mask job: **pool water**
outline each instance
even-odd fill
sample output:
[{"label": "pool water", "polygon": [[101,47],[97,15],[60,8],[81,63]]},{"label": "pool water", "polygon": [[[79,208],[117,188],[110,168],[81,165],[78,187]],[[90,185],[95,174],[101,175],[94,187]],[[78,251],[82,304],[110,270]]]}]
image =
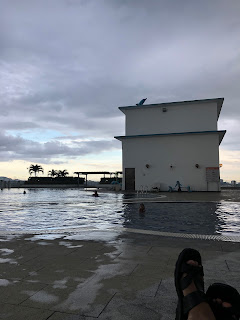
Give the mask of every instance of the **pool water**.
[{"label": "pool water", "polygon": [[26,231],[47,230],[73,228],[91,228],[104,229],[116,226],[121,227],[139,229],[181,233],[204,234],[223,234],[240,235],[240,202],[227,202],[223,201],[215,202],[189,202],[179,203],[159,202],[159,200],[168,201],[167,197],[159,199],[159,196],[149,194],[145,199],[144,203],[146,210],[144,216],[140,216],[138,211],[141,200],[137,195],[125,195],[121,193],[99,192],[100,197],[96,198],[92,196],[93,191],[85,191],[81,189],[28,189],[25,195],[22,189],[4,189],[0,194],[0,231]]}]

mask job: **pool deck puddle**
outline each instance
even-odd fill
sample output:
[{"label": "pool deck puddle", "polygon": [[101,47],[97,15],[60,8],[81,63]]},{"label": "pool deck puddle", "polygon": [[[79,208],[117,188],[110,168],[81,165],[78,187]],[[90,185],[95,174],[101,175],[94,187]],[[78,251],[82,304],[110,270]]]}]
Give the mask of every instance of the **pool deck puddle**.
[{"label": "pool deck puddle", "polygon": [[[43,240],[54,240],[58,238],[62,238],[68,236],[66,239],[69,240],[110,240],[120,234],[124,232],[135,233],[149,235],[153,235],[165,237],[208,240],[225,241],[240,242],[240,235],[224,234],[216,234],[212,235],[200,234],[180,233],[168,232],[164,232],[152,230],[146,230],[130,228],[115,227],[104,229],[89,228],[89,229],[77,227],[76,228],[54,229],[27,230],[17,231],[0,231],[0,236],[10,237],[10,239],[14,239],[13,235],[18,236],[26,234],[30,234],[35,235],[34,237],[29,239],[35,241],[40,239]],[[11,253],[8,249],[0,249],[3,255],[7,255]],[[42,242],[38,245],[48,245],[48,242]],[[1,241],[7,241],[8,238],[4,238],[0,240]],[[62,243],[62,245],[67,245],[66,243]]]}]

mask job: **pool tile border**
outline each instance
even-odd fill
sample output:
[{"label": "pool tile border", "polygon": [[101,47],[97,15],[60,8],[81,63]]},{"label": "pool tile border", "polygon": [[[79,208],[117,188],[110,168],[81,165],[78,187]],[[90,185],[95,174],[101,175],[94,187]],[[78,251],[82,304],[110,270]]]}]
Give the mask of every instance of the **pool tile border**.
[{"label": "pool tile border", "polygon": [[230,236],[224,235],[210,235],[194,234],[180,233],[164,232],[149,230],[134,229],[126,228],[122,228],[127,232],[140,233],[145,234],[156,235],[165,237],[169,237],[182,238],[195,239],[210,240],[225,241],[240,242],[240,236],[234,236],[228,235]]}]

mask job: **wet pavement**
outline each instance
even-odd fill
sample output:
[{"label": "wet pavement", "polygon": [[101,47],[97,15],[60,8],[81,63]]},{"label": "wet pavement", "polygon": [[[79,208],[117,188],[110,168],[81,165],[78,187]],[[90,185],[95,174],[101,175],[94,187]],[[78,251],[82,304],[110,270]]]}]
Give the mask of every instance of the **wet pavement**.
[{"label": "wet pavement", "polygon": [[173,275],[175,263],[179,253],[184,247],[192,247],[198,249],[202,255],[205,274],[206,289],[211,283],[218,282],[228,283],[240,290],[239,272],[240,268],[240,243],[236,242],[182,238],[140,233],[104,231],[100,235],[98,231],[91,231],[93,241],[89,239],[90,232],[84,231],[80,234],[55,234],[51,237],[46,235],[0,235],[0,318],[12,320],[48,320],[117,319],[129,320],[136,319],[174,319],[177,299],[175,291]]}]

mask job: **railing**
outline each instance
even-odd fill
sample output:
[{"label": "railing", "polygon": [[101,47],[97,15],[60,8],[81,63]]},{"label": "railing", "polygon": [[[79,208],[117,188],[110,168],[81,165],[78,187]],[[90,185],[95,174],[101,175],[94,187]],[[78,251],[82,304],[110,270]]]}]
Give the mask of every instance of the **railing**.
[{"label": "railing", "polygon": [[145,186],[141,185],[139,190],[137,190],[137,195],[139,195],[139,192],[142,196],[145,192],[146,195],[148,192],[148,186]]}]

